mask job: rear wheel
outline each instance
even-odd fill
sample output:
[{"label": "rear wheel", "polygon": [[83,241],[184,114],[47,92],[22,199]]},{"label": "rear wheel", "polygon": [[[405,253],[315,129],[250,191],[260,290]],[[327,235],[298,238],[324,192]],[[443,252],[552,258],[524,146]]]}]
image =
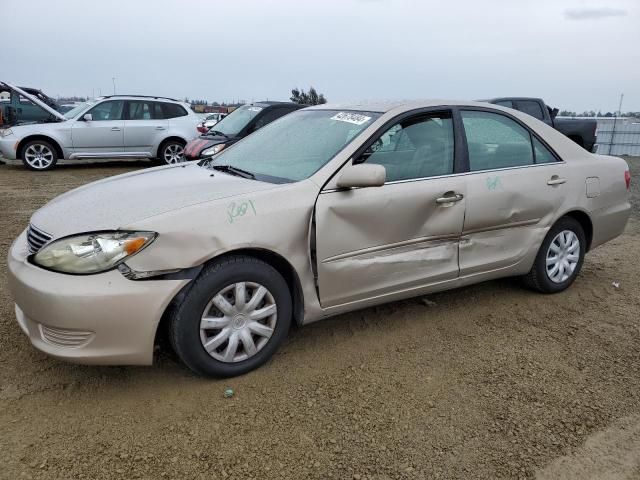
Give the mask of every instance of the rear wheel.
[{"label": "rear wheel", "polygon": [[206,267],[197,279],[182,303],[175,311],[170,321],[170,338],[175,351],[182,361],[195,372],[206,376],[229,377],[244,374],[262,365],[273,355],[288,333],[292,318],[291,296],[285,280],[273,267],[253,257],[233,256],[214,263]]},{"label": "rear wheel", "polygon": [[22,149],[21,159],[25,167],[31,170],[38,171],[43,171],[51,169],[56,165],[58,157],[55,149],[49,142],[42,140],[33,140],[24,145]]},{"label": "rear wheel", "polygon": [[570,217],[563,217],[549,230],[541,246],[532,269],[524,278],[525,283],[530,287],[544,293],[556,293],[564,290],[570,286],[577,276],[582,266],[586,249],[586,240],[583,228],[578,221]]},{"label": "rear wheel", "polygon": [[180,163],[185,161],[184,154],[184,148],[185,144],[183,141],[175,140],[168,140],[163,143],[159,148],[158,159],[161,164],[173,164]]}]

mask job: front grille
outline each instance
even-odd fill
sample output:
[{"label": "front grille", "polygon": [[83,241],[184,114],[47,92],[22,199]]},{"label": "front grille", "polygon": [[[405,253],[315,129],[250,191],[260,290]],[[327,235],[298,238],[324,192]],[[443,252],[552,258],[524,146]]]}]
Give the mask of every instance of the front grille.
[{"label": "front grille", "polygon": [[80,347],[88,343],[93,338],[94,334],[93,332],[75,330],[71,330],[51,327],[40,324],[39,326],[41,335],[44,341],[53,345],[61,347],[74,348]]},{"label": "front grille", "polygon": [[28,249],[30,254],[34,254],[38,252],[43,246],[51,240],[52,236],[42,231],[30,224],[27,230],[27,239]]}]

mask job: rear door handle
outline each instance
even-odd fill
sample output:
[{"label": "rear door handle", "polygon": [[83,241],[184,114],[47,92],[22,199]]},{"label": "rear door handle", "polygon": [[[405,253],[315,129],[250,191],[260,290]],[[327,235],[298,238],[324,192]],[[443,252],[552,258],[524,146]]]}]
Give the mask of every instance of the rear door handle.
[{"label": "rear door handle", "polygon": [[165,127],[159,126],[158,127],[157,125],[156,130],[165,130]]},{"label": "rear door handle", "polygon": [[122,130],[118,127],[112,127],[111,131],[117,132]]},{"label": "rear door handle", "polygon": [[436,199],[436,203],[439,204],[443,204],[454,203],[462,200],[465,197],[461,194],[452,192],[446,192],[445,195]]},{"label": "rear door handle", "polygon": [[566,183],[566,179],[557,177],[558,176],[553,176],[552,178],[547,181],[547,185],[554,186],[554,185],[558,185]]}]

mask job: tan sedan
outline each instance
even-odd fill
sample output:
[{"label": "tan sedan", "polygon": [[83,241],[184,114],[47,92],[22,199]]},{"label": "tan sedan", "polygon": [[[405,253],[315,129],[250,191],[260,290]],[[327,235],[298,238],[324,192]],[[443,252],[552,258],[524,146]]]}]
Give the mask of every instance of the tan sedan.
[{"label": "tan sedan", "polygon": [[566,289],[577,277],[587,252],[622,233],[629,215],[629,170],[623,159],[591,154],[549,126],[523,113],[483,103],[429,101],[378,105],[325,105],[297,111],[280,119],[205,162],[155,168],[101,180],[58,197],[34,214],[30,225],[12,245],[8,259],[10,286],[16,301],[16,319],[35,347],[58,358],[92,364],[151,364],[157,333],[167,331],[175,350],[187,366],[203,375],[232,376],[250,371],[268,360],[284,339],[293,321],[301,325],[359,308],[502,277],[518,276],[538,292],[553,293]]}]

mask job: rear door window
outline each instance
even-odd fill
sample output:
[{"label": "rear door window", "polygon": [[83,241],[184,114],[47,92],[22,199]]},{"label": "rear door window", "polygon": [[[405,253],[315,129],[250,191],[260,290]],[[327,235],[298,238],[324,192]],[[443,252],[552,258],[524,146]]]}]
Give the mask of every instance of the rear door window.
[{"label": "rear door window", "polygon": [[149,120],[154,119],[154,102],[150,101],[133,101],[129,100],[128,103],[128,120]]},{"label": "rear door window", "polygon": [[533,140],[534,149],[535,157],[535,163],[538,164],[545,163],[549,163],[557,161],[556,158],[546,146],[541,143],[538,139],[534,137]]},{"label": "rear door window", "polygon": [[530,132],[513,120],[504,115],[482,111],[462,111],[461,113],[467,141],[469,158],[469,167],[471,171],[476,171],[530,165],[534,163],[533,151]]}]

